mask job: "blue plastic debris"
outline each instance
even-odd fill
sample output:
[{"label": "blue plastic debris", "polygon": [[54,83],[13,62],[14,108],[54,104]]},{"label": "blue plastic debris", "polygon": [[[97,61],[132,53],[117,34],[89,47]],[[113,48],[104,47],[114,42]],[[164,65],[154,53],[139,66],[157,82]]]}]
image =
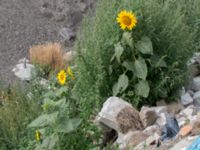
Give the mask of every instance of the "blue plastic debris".
[{"label": "blue plastic debris", "polygon": [[186,149],[189,150],[200,150],[200,136]]},{"label": "blue plastic debris", "polygon": [[162,127],[161,132],[161,141],[168,140],[176,136],[180,129],[177,121],[176,118],[171,115],[167,113],[165,114],[166,116],[166,122],[165,126]]}]

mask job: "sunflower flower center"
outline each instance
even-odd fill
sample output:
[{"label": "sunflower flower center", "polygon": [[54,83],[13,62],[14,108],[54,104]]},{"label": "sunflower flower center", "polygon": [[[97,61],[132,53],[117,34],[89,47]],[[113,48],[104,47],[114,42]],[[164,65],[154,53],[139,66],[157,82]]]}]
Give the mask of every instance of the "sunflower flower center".
[{"label": "sunflower flower center", "polygon": [[61,80],[64,80],[65,76],[64,78],[64,74],[61,74],[60,77]]},{"label": "sunflower flower center", "polygon": [[123,22],[126,26],[130,26],[131,24],[131,18],[127,16],[123,16],[122,20]]}]

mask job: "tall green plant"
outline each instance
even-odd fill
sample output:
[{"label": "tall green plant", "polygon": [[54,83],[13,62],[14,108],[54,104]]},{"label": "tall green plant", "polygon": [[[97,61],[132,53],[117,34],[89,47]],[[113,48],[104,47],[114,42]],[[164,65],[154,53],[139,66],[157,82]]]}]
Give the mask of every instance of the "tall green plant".
[{"label": "tall green plant", "polygon": [[[115,95],[120,96],[131,102],[136,106],[140,106],[144,104],[152,105],[161,98],[174,100],[174,97],[181,86],[185,84],[186,67],[186,63],[188,59],[193,53],[197,49],[195,39],[197,36],[197,32],[194,28],[195,24],[193,26],[186,21],[186,15],[184,12],[185,8],[175,1],[168,0],[164,1],[158,0],[152,0],[148,1],[140,0],[110,1],[103,0],[98,3],[95,16],[86,18],[82,29],[76,44],[76,49],[78,53],[77,63],[78,69],[78,81],[75,86],[73,94],[78,98],[81,108],[90,114],[94,106],[99,107],[108,96]],[[123,9],[130,11],[135,12],[138,22],[137,27],[129,33],[124,33],[120,28],[116,20],[117,14]],[[136,79],[132,79],[132,75],[144,80],[140,82]],[[113,54],[118,59],[112,61]],[[145,53],[141,51],[147,51],[152,53]],[[119,63],[119,55],[122,55]],[[128,40],[129,43],[122,42]]]},{"label": "tall green plant", "polygon": [[29,94],[30,87],[26,86],[26,90],[24,89],[20,86],[13,86],[9,88],[8,89],[0,90],[0,92],[4,93],[3,96],[0,94],[0,100],[2,103],[2,105],[0,105],[0,149],[5,150],[15,149],[19,149],[21,145],[22,139],[24,143],[25,144],[28,139],[23,138],[28,136],[30,132],[26,129],[26,127],[31,120],[40,113],[40,107],[38,99],[40,98],[40,96],[37,92],[33,92],[33,96]]}]

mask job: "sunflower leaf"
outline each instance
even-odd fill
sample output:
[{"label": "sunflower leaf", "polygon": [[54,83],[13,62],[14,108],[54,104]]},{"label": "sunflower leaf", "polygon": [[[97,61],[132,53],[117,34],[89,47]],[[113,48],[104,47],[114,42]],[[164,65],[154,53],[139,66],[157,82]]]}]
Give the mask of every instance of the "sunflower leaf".
[{"label": "sunflower leaf", "polygon": [[142,39],[136,43],[136,47],[140,52],[144,54],[148,54],[152,55],[153,53],[153,48],[152,43],[150,38],[146,36],[142,37]]},{"label": "sunflower leaf", "polygon": [[120,43],[116,44],[115,45],[115,55],[117,59],[117,60],[120,64],[120,61],[121,63],[120,58],[123,53],[124,49],[121,45]]},{"label": "sunflower leaf", "polygon": [[114,83],[113,90],[113,95],[115,96],[120,93],[124,91],[125,91],[128,86],[129,81],[127,76],[124,74],[123,74],[119,76],[118,81],[115,85]]},{"label": "sunflower leaf", "polygon": [[136,84],[136,87],[135,85],[137,95],[142,96],[142,97],[147,98],[149,94],[150,89],[149,86],[148,82],[146,80],[142,80],[138,82],[140,83]]},{"label": "sunflower leaf", "polygon": [[134,62],[134,72],[137,77],[141,79],[145,80],[147,76],[147,66],[145,60],[142,58],[140,58]]}]

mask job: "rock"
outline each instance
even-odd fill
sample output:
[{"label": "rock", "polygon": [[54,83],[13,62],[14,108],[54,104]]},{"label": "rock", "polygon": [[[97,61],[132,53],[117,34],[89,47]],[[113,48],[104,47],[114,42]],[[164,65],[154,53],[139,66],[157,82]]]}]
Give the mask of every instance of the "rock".
[{"label": "rock", "polygon": [[198,113],[196,117],[196,121],[195,119],[192,123],[192,131],[191,135],[195,136],[196,135],[200,135],[200,113]]},{"label": "rock", "polygon": [[143,132],[144,134],[149,135],[149,136],[155,134],[153,133],[157,133],[159,136],[161,133],[160,129],[158,125],[154,125],[147,127]]},{"label": "rock", "polygon": [[193,97],[194,96],[194,92],[192,90],[188,90],[187,93],[191,94],[189,95]]},{"label": "rock", "polygon": [[177,119],[179,127],[183,127],[187,122],[187,118],[185,117],[181,117]]},{"label": "rock", "polygon": [[199,135],[200,135],[200,120],[198,120],[194,122],[192,126],[191,136],[192,134],[192,136]]},{"label": "rock", "polygon": [[185,116],[188,118],[186,119],[191,119],[193,115],[194,108],[195,107],[191,105],[191,106],[188,107],[184,109],[180,112],[180,114]]},{"label": "rock", "polygon": [[158,106],[156,107],[151,107],[152,110],[156,112],[156,113],[158,117],[161,113],[165,113],[169,111],[168,110],[167,106]]},{"label": "rock", "polygon": [[65,62],[68,64],[74,60],[76,53],[72,51],[68,51],[70,52],[66,52],[63,56],[64,63]]},{"label": "rock", "polygon": [[184,137],[190,134],[192,130],[192,125],[186,125],[180,129],[179,134],[181,137]]},{"label": "rock", "polygon": [[193,98],[194,99],[200,99],[200,91],[196,92],[195,91]]},{"label": "rock", "polygon": [[200,65],[197,63],[193,63],[195,64],[191,64],[188,68],[188,70],[190,77],[195,77],[199,75],[200,73]]},{"label": "rock", "polygon": [[186,106],[193,103],[193,100],[189,93],[184,93],[186,94],[181,95],[181,101],[184,106]]},{"label": "rock", "polygon": [[157,118],[157,113],[152,109],[148,107],[143,106],[139,114],[144,126],[146,127],[151,125],[154,124]]},{"label": "rock", "polygon": [[158,106],[166,106],[167,105],[165,101],[165,100],[162,99],[162,100],[157,101],[156,104]]},{"label": "rock", "polygon": [[60,35],[63,39],[63,40],[67,40],[70,41],[70,40],[75,38],[75,32],[70,28],[62,28],[59,33]]},{"label": "rock", "polygon": [[160,138],[160,136],[156,133],[154,133],[154,134],[147,138],[146,141],[147,146],[148,145],[152,145],[153,143],[153,145],[157,143]]},{"label": "rock", "polygon": [[40,10],[43,16],[47,18],[52,18],[53,17],[53,13],[49,8],[41,7]]},{"label": "rock", "polygon": [[192,86],[191,84],[191,89],[195,91],[200,91],[200,77],[199,76],[194,78],[193,77]]},{"label": "rock", "polygon": [[146,139],[147,139],[148,135],[145,134],[141,131],[132,131],[128,132],[126,135],[120,134],[118,135],[118,139],[117,139],[116,143],[119,144],[119,148],[122,149],[126,150],[126,149],[136,146],[140,143]]},{"label": "rock", "polygon": [[154,133],[154,134],[150,136],[145,140],[145,139],[135,147],[134,146],[134,150],[142,150],[147,149],[145,148],[151,146],[149,145],[154,145],[158,143],[160,138],[160,136],[156,133]]},{"label": "rock", "polygon": [[199,91],[195,93],[194,92],[193,100],[194,98],[194,103],[193,103],[196,108],[196,109],[200,111],[200,91]]},{"label": "rock", "polygon": [[66,17],[65,14],[58,12],[56,13],[54,13],[54,20],[58,22],[60,22],[64,21]]},{"label": "rock", "polygon": [[166,114],[167,113],[161,113],[156,121],[157,124],[161,127],[165,125],[167,121]]},{"label": "rock", "polygon": [[144,128],[141,120],[140,119],[138,111],[132,107],[126,107],[122,109],[117,115],[117,116],[116,120],[118,124],[118,129],[120,130],[116,130],[124,134],[130,131],[130,130],[132,131],[139,130],[143,130]]},{"label": "rock", "polygon": [[139,114],[139,113],[132,105],[125,101],[117,97],[110,97],[103,105],[103,109],[102,107],[101,111],[96,118],[96,122],[104,124],[112,129],[116,130],[119,133],[125,134],[127,133],[131,130],[132,131],[138,130],[142,130],[143,129],[143,125],[140,119]]},{"label": "rock", "polygon": [[81,12],[85,12],[87,8],[87,4],[82,2],[81,2],[78,4]]},{"label": "rock", "polygon": [[168,112],[174,114],[174,115],[179,113],[183,108],[182,104],[179,102],[173,102],[169,104],[168,103],[167,108]]},{"label": "rock", "polygon": [[34,65],[26,63],[26,59],[24,59],[24,62],[16,65],[14,69],[13,67],[13,70],[12,70],[16,76],[22,80],[26,80],[27,81],[31,80],[33,73],[34,75],[35,69]]},{"label": "rock", "polygon": [[23,58],[18,61],[19,65],[21,63],[26,63],[24,62],[29,63],[31,62],[28,60],[28,59],[24,58]]}]

